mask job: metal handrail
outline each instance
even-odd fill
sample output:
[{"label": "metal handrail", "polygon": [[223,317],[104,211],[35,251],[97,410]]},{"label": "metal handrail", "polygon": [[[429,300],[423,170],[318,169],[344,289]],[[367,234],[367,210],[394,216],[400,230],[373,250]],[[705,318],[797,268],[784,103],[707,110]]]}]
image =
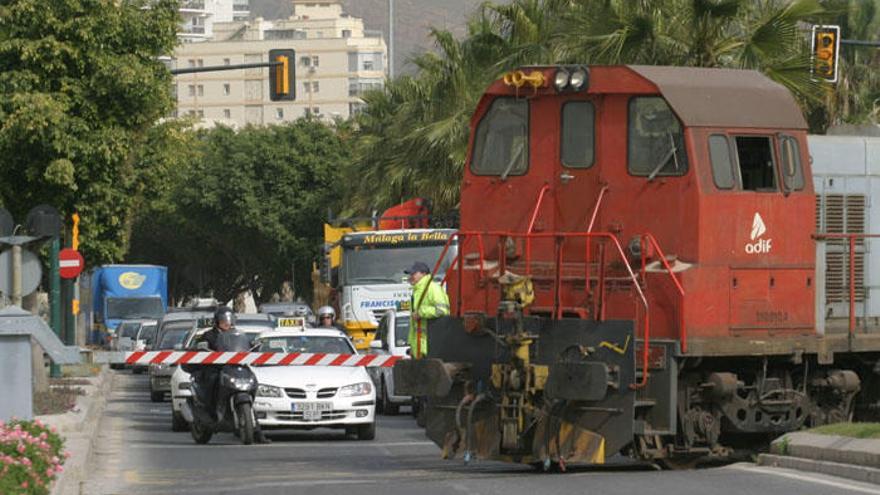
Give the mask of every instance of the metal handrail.
[{"label": "metal handrail", "polygon": [[[646,241],[657,251],[660,261],[670,276],[680,296],[679,321],[679,339],[682,353],[687,352],[687,334],[684,317],[685,307],[685,292],[681,283],[676,276],[668,262],[664,253],[655,237],[649,233],[645,233],[641,235],[642,243]],[[641,251],[642,273],[642,278],[645,279],[646,261],[646,251],[643,244]]]},{"label": "metal handrail", "polygon": [[817,240],[840,239],[844,239],[848,240],[849,258],[848,268],[849,280],[849,335],[853,337],[855,329],[855,239],[880,238],[880,234],[854,233],[818,233],[813,235],[813,238]]},{"label": "metal handrail", "polygon": [[[560,298],[562,243],[568,239],[584,239],[588,241],[594,238],[609,240],[613,244],[644,307],[644,329],[643,334],[644,344],[641,358],[643,371],[641,381],[630,386],[635,390],[646,386],[649,373],[648,368],[650,340],[650,323],[649,304],[636,275],[617,237],[610,233],[604,232],[565,232],[547,233],[541,232],[521,233],[506,231],[458,231],[448,239],[432,271],[431,278],[435,276],[454,239],[459,239],[459,251],[456,259],[447,271],[447,275],[457,264],[458,268],[458,300],[457,315],[461,316],[462,303],[461,298],[463,271],[462,259],[467,237],[478,237],[482,248],[482,236],[498,237],[500,246],[499,257],[500,273],[506,268],[505,238],[525,238],[529,242],[532,238],[545,239],[554,239],[557,244],[555,257],[557,269],[555,284],[554,307],[553,315],[558,318],[561,313]],[[480,268],[484,266],[484,253],[480,253]],[[526,264],[527,272],[532,260],[527,255]],[[425,298],[423,293],[418,304]]]},{"label": "metal handrail", "polygon": [[587,232],[592,232],[599,209],[605,194],[608,189],[608,185],[603,185],[600,191],[595,205],[592,213],[590,222],[587,229]]}]

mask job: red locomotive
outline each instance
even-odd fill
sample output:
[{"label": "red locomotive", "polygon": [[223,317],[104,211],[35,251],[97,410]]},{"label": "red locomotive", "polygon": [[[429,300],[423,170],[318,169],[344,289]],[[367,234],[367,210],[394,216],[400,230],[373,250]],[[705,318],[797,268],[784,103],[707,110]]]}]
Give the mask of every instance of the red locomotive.
[{"label": "red locomotive", "polygon": [[457,259],[445,276],[454,314],[429,324],[429,358],[399,363],[394,374],[400,392],[426,397],[427,435],[450,456],[492,458],[547,466],[569,462],[599,463],[619,452],[677,467],[708,458],[725,458],[738,449],[764,443],[778,434],[808,426],[869,416],[875,408],[880,339],[873,333],[817,325],[815,203],[804,119],[788,91],[755,71],[645,66],[524,67],[491,84],[480,101],[472,120],[469,153],[462,187]]}]

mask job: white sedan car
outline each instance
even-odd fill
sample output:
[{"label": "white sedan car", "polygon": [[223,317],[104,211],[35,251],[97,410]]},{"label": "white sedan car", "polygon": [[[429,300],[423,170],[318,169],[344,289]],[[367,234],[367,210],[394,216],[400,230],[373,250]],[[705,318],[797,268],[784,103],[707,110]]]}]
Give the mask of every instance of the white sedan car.
[{"label": "white sedan car", "polygon": [[[261,429],[311,429],[319,427],[345,429],[346,434],[356,434],[359,440],[372,440],[375,436],[375,413],[376,393],[370,377],[364,367],[306,366],[253,366],[259,384],[254,410]],[[296,329],[265,332],[258,337],[259,352],[357,354],[350,339],[336,330],[301,328]]]}]

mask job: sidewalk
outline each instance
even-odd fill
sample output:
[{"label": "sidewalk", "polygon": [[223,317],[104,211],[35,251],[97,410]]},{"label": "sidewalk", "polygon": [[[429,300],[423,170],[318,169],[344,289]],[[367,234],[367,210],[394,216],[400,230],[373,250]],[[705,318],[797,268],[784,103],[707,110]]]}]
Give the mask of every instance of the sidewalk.
[{"label": "sidewalk", "polygon": [[108,395],[112,387],[113,375],[105,365],[97,376],[84,378],[89,381],[90,385],[76,385],[85,391],[84,395],[77,397],[75,409],[63,414],[37,416],[36,419],[56,428],[65,439],[65,450],[71,454],[64,465],[64,470],[55,482],[51,491],[51,495],[80,495],[80,481],[85,477],[97,434],[97,427]]},{"label": "sidewalk", "polygon": [[815,472],[865,482],[880,484],[880,439],[865,439],[806,432],[791,432],[771,442],[771,454],[762,454],[758,457],[757,464],[765,466],[771,466]]}]

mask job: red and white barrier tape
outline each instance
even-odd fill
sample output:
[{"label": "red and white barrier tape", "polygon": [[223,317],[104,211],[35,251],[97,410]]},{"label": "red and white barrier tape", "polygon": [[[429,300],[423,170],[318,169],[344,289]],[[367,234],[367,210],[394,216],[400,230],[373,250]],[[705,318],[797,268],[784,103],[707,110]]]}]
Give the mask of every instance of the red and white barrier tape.
[{"label": "red and white barrier tape", "polygon": [[282,353],[260,352],[215,352],[193,351],[142,351],[125,353],[124,364],[135,365],[164,364],[168,365],[191,364],[244,364],[258,366],[280,365],[285,366],[335,366],[364,367],[392,367],[402,356],[378,355],[370,354],[366,355],[319,353]]}]

